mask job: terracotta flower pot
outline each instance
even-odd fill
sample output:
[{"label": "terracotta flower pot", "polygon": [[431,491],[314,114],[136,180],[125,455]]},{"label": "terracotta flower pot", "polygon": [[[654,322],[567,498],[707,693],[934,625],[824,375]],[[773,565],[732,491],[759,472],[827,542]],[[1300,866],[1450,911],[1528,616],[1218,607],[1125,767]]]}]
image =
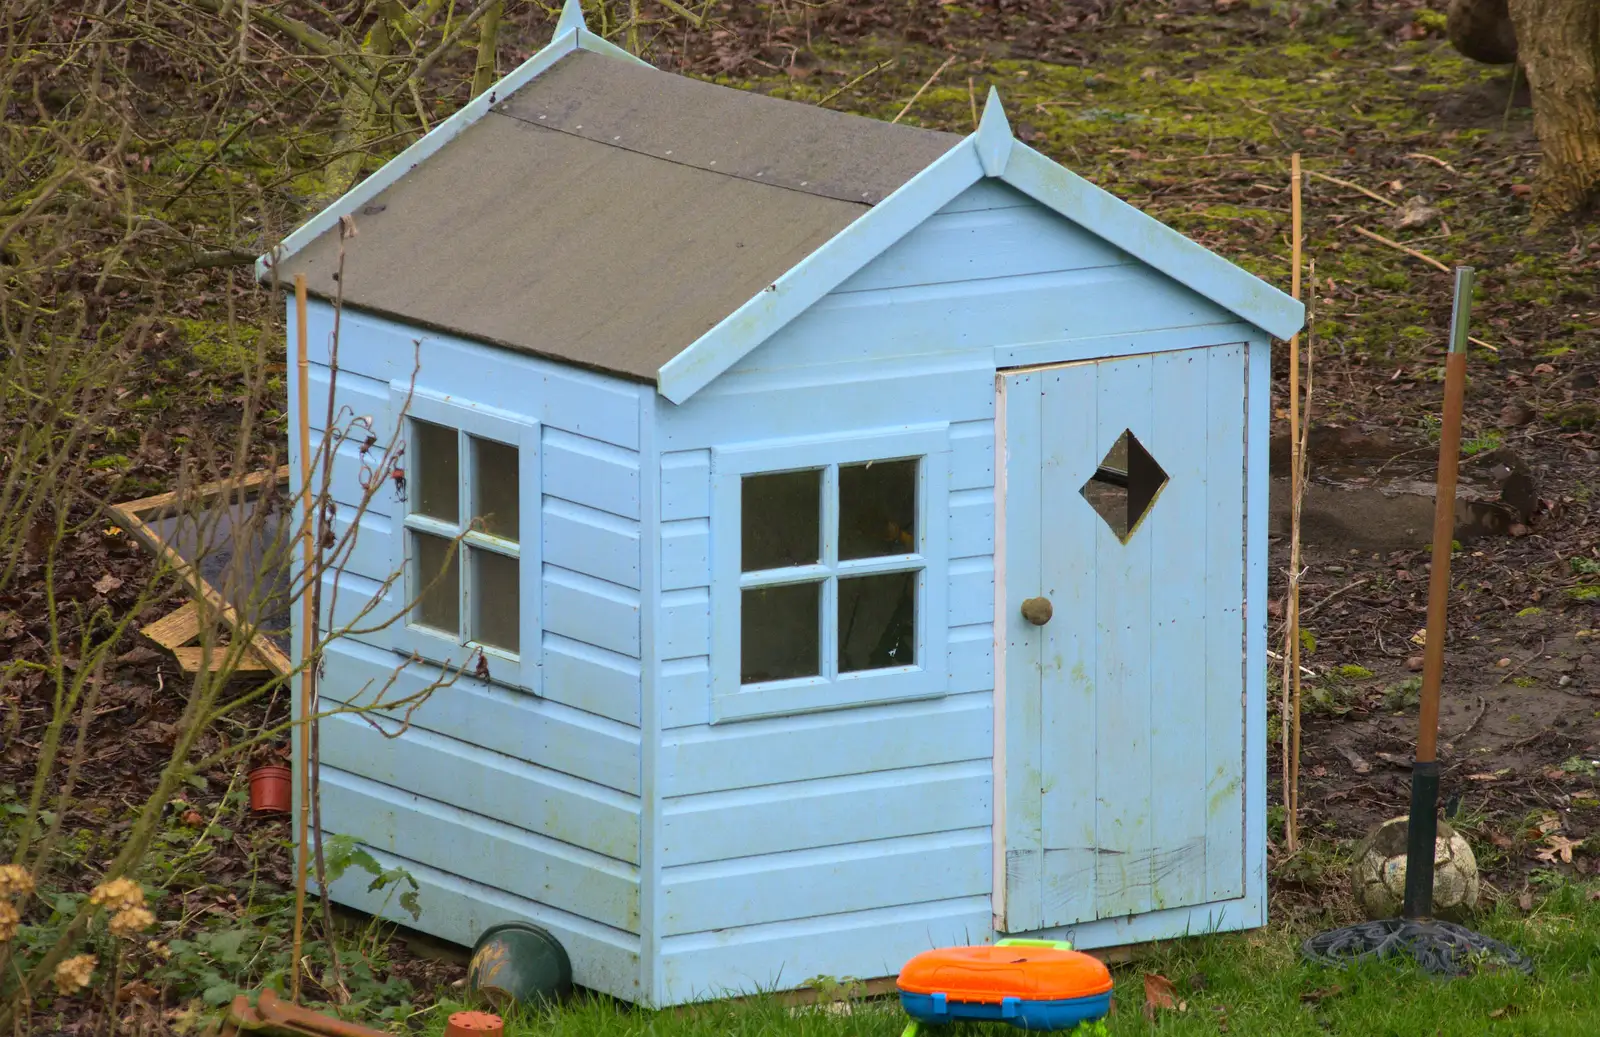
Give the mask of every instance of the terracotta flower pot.
[{"label": "terracotta flower pot", "polygon": [[504,1031],[501,1017],[492,1013],[477,1011],[463,1011],[452,1014],[448,1019],[444,1037],[502,1037]]},{"label": "terracotta flower pot", "polygon": [[256,813],[273,814],[287,813],[291,810],[292,797],[291,772],[289,768],[281,766],[261,766],[250,772],[249,779],[251,811]]}]

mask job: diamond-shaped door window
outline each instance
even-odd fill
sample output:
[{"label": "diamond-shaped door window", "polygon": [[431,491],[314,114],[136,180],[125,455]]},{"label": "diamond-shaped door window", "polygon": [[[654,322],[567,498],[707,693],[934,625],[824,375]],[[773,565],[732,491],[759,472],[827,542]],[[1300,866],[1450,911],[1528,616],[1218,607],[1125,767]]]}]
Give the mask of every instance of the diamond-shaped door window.
[{"label": "diamond-shaped door window", "polygon": [[1127,542],[1149,510],[1168,478],[1165,472],[1131,432],[1125,429],[1102,460],[1094,473],[1081,489],[1083,496],[1122,542]]}]

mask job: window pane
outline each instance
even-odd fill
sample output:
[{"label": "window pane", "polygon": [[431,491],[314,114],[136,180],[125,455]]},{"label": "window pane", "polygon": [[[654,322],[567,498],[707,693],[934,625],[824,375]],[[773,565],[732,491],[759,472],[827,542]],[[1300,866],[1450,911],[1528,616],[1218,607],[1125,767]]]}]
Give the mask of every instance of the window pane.
[{"label": "window pane", "polygon": [[820,671],[820,582],[775,587],[748,589],[743,592],[741,683],[752,683],[818,675]]},{"label": "window pane", "polygon": [[1130,430],[1124,430],[1101,461],[1095,472],[1079,491],[1120,540],[1126,542],[1150,508],[1169,477]]},{"label": "window pane", "polygon": [[839,619],[839,672],[850,672],[915,664],[915,607],[918,572],[912,571],[840,580],[838,597]]},{"label": "window pane", "polygon": [[840,467],[839,475],[840,509],[839,558],[854,559],[916,552],[916,509],[918,460],[912,459]]},{"label": "window pane", "polygon": [[742,481],[742,570],[746,572],[817,563],[820,558],[821,469],[765,475],[745,476]]},{"label": "window pane", "polygon": [[471,606],[472,622],[472,637],[480,643],[514,653],[519,652],[519,563],[517,559],[480,549],[470,549],[473,571]]},{"label": "window pane", "polygon": [[416,583],[412,595],[420,594],[415,610],[416,622],[456,635],[460,628],[460,596],[459,553],[451,554],[451,540],[419,532],[412,535],[416,571]]},{"label": "window pane", "polygon": [[459,521],[459,457],[455,430],[426,422],[414,420],[411,450],[415,472],[410,480],[416,494],[411,512],[452,523]]},{"label": "window pane", "polygon": [[474,495],[473,509],[475,518],[482,519],[481,531],[512,541],[518,541],[519,506],[518,451],[515,447],[488,440],[472,438]]}]

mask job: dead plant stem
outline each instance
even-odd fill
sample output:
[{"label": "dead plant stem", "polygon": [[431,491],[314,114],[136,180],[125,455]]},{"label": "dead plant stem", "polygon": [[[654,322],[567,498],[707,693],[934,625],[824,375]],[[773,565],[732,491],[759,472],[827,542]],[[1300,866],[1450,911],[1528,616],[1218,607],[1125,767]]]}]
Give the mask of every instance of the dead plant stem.
[{"label": "dead plant stem", "polygon": [[951,55],[921,86],[891,122],[896,124],[900,121],[946,69],[957,60],[957,55]]},{"label": "dead plant stem", "polygon": [[[1289,339],[1288,395],[1291,455],[1290,498],[1291,504],[1290,563],[1286,596],[1286,637],[1283,672],[1280,684],[1281,716],[1282,793],[1285,811],[1284,834],[1286,851],[1292,854],[1297,850],[1296,795],[1293,751],[1294,731],[1298,721],[1297,701],[1299,692],[1299,634],[1297,608],[1299,553],[1299,532],[1294,504],[1299,498],[1300,436],[1299,333]],[[1291,295],[1298,300],[1301,293],[1302,226],[1302,182],[1300,153],[1294,152],[1291,159]]]}]

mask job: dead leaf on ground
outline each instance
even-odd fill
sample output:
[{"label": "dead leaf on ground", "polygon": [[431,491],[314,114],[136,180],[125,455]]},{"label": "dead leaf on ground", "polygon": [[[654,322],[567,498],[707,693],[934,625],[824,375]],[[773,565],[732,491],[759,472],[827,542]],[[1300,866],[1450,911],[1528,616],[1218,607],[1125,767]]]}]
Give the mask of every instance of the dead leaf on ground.
[{"label": "dead leaf on ground", "polygon": [[1429,205],[1422,196],[1413,196],[1395,210],[1388,221],[1391,226],[1400,230],[1426,226],[1440,217],[1441,211],[1437,208]]},{"label": "dead leaf on ground", "polygon": [[95,591],[102,596],[108,594],[122,586],[123,580],[108,572],[93,584]]},{"label": "dead leaf on ground", "polygon": [[116,1001],[125,1002],[132,1000],[138,1000],[150,1002],[156,1001],[160,996],[159,989],[141,980],[136,980],[122,985],[118,990]]},{"label": "dead leaf on ground", "polygon": [[1513,400],[1502,407],[1499,418],[1499,424],[1503,427],[1513,427],[1528,424],[1537,416],[1537,412],[1523,400]]},{"label": "dead leaf on ground", "polygon": [[1342,985],[1336,985],[1300,993],[1300,1000],[1304,1003],[1314,1004],[1343,993]]},{"label": "dead leaf on ground", "polygon": [[1547,847],[1536,852],[1537,859],[1550,863],[1554,863],[1558,857],[1564,863],[1572,863],[1572,853],[1575,848],[1581,847],[1583,840],[1574,840],[1561,835],[1552,833],[1546,836]]},{"label": "dead leaf on ground", "polygon": [[1488,1013],[1488,1018],[1495,1019],[1504,1018],[1515,1013],[1519,1010],[1516,1005],[1507,1004]]},{"label": "dead leaf on ground", "polygon": [[1524,891],[1517,896],[1517,904],[1520,910],[1524,912],[1532,912],[1534,904],[1531,891]]},{"label": "dead leaf on ground", "polygon": [[1176,998],[1174,984],[1165,976],[1158,974],[1146,974],[1143,978],[1145,996],[1144,1015],[1153,1021],[1156,1010],[1170,1010],[1183,1011],[1187,1006]]}]

